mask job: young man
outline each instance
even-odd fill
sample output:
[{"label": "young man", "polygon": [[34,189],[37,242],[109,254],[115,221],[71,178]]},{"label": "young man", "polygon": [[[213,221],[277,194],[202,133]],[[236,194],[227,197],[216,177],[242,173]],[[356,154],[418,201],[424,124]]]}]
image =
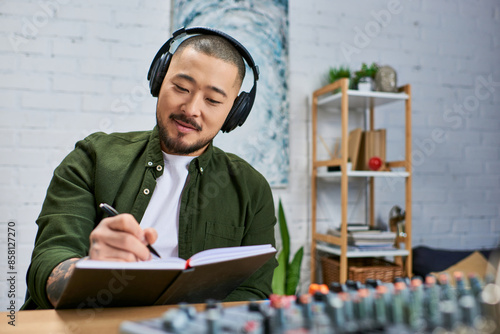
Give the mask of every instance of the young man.
[{"label": "young man", "polygon": [[[76,262],[87,256],[92,259],[119,261],[147,261],[152,257],[146,245],[153,244],[162,257],[177,256],[185,259],[202,250],[211,248],[259,244],[275,244],[274,227],[276,221],[271,190],[263,176],[237,156],[225,153],[212,145],[212,140],[223,126],[237,98],[246,71],[241,52],[225,34],[210,33],[193,36],[183,41],[160,72],[164,78],[159,87],[156,115],[157,125],[152,131],[108,134],[96,133],[80,141],[55,171],[37,223],[39,228],[27,278],[29,296],[23,309],[55,307]],[[266,298],[271,292],[272,275],[277,263],[274,257],[228,297],[228,301]],[[99,210],[99,203],[110,203],[122,214],[109,218]]]}]

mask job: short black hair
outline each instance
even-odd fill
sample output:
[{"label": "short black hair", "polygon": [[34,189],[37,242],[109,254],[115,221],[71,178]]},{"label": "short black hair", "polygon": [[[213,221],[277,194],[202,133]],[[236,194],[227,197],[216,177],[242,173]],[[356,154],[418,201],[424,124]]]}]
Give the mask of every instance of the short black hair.
[{"label": "short black hair", "polygon": [[187,47],[191,47],[197,51],[207,55],[227,62],[236,66],[238,70],[238,76],[240,80],[239,84],[241,85],[245,76],[245,70],[246,72],[245,63],[241,55],[235,47],[225,38],[215,35],[197,35],[186,39],[176,48],[176,53],[183,50]]}]

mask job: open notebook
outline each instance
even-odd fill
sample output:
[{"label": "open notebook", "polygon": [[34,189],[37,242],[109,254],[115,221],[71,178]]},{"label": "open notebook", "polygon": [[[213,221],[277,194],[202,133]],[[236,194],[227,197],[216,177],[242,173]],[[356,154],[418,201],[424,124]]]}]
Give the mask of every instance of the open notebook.
[{"label": "open notebook", "polygon": [[219,248],[207,250],[197,253],[187,260],[176,258],[167,258],[141,262],[119,262],[86,260],[78,261],[58,303],[55,309],[70,308],[94,308],[128,306],[138,306],[160,304],[175,304],[180,302],[197,303],[204,302],[208,299],[222,300],[263,265],[276,253],[276,249],[269,245],[261,245]]}]

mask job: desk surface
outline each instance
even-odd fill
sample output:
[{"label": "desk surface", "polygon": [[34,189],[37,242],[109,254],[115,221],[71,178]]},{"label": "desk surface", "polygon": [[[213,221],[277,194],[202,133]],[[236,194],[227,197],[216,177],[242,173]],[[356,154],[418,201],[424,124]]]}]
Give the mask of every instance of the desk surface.
[{"label": "desk surface", "polygon": [[[10,320],[8,316],[9,312],[0,312],[0,333],[43,333],[57,334],[68,333],[74,334],[97,333],[101,333],[112,334],[117,333],[121,322],[127,320],[139,320],[161,316],[168,309],[177,306],[173,305],[163,305],[161,306],[131,307],[123,308],[64,310],[44,310],[22,311],[16,312],[15,327],[8,324]],[[231,303],[224,303],[224,307],[230,307],[243,304],[246,302],[235,302]],[[204,304],[196,304],[195,307],[199,310],[203,310]]]}]

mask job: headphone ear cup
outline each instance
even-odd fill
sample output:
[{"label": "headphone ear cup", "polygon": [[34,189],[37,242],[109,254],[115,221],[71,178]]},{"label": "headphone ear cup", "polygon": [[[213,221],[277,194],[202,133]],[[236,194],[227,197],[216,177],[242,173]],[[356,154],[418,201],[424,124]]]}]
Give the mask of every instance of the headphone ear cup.
[{"label": "headphone ear cup", "polygon": [[236,99],[221,129],[221,131],[226,133],[231,131],[237,127],[242,125],[248,117],[250,110],[249,106],[250,102],[250,95],[246,92],[241,92],[239,96]]},{"label": "headphone ear cup", "polygon": [[167,71],[172,55],[169,51],[156,61],[154,65],[151,73],[150,84],[150,90],[153,97],[158,97],[161,87],[163,81]]}]

